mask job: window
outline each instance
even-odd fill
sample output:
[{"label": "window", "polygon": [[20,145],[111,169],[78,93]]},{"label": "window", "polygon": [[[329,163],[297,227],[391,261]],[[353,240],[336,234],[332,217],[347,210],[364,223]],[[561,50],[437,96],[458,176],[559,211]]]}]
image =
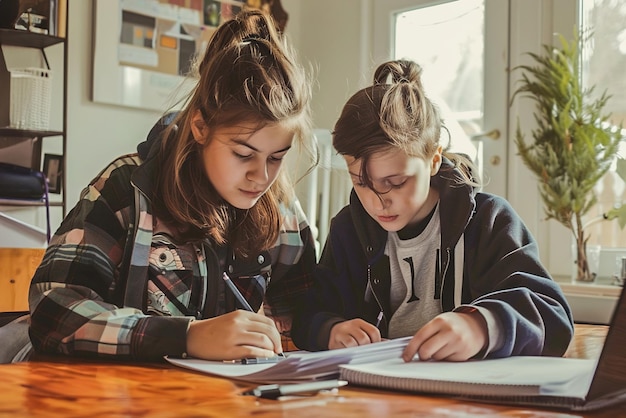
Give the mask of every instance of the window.
[{"label": "window", "polygon": [[[507,131],[508,93],[508,54],[509,2],[500,0],[383,0],[373,2],[374,36],[373,54],[378,63],[391,59],[409,58],[420,64],[423,69],[422,79],[427,93],[439,106],[453,139],[452,151],[463,152],[476,159],[485,182],[482,190],[507,197],[507,161],[508,143],[503,138]],[[473,139],[476,149],[468,140]]]},{"label": "window", "polygon": [[[587,86],[596,85],[593,94],[597,97],[606,91],[610,96],[605,109],[610,115],[610,124],[626,126],[626,51],[626,2],[619,0],[581,0],[579,24],[584,38],[582,70],[583,83]],[[626,186],[613,167],[596,186],[598,204],[589,212],[589,219],[599,219],[604,212],[615,206],[626,204]],[[626,247],[626,230],[621,230],[614,221],[610,222],[599,222],[589,228],[591,244],[599,244],[605,247]],[[626,143],[623,143],[620,151],[621,157],[626,158]]]},{"label": "window", "polygon": [[[501,134],[500,139],[483,138],[483,162],[487,183],[483,190],[506,197],[524,220],[538,240],[542,258],[553,275],[563,277],[572,275],[571,233],[555,221],[547,221],[535,179],[523,164],[512,141],[517,121],[523,125],[534,123],[532,103],[520,99],[509,106],[509,92],[514,90],[519,72],[509,71],[518,65],[529,63],[526,52],[541,52],[540,45],[557,41],[553,34],[560,33],[569,38],[576,25],[595,31],[585,50],[583,72],[585,82],[597,84],[596,94],[606,90],[612,95],[607,108],[612,114],[612,123],[626,123],[626,35],[624,27],[626,3],[622,0],[554,0],[550,2],[528,2],[524,0],[451,0],[443,1],[421,0],[387,0],[374,3],[374,20],[376,27],[374,41],[374,56],[380,61],[391,58],[412,58],[424,66],[424,83],[433,95],[441,97],[470,136],[481,130],[487,132],[497,129]],[[613,206],[626,202],[626,187],[613,170],[597,186],[599,201],[587,218],[596,218]],[[626,247],[626,231],[621,230],[616,221],[595,223],[589,230],[591,237],[589,243],[610,247]],[[603,276],[614,273],[610,266]],[[445,32],[445,36],[438,35],[437,30]]]},{"label": "window", "polygon": [[[420,64],[423,70],[422,81],[430,97],[439,107],[452,141],[452,151],[464,153],[477,161],[482,176],[482,145],[479,141],[473,144],[469,140],[483,130],[484,72],[484,0],[457,0],[457,1],[420,7],[400,12],[395,15],[395,49],[394,54],[396,59],[410,59]],[[421,42],[427,39],[437,39],[437,42]]]}]

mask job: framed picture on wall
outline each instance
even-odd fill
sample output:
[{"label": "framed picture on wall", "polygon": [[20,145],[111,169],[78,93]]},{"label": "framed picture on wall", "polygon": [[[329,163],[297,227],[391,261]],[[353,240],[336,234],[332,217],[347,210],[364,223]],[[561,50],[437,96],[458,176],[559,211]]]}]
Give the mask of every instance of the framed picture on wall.
[{"label": "framed picture on wall", "polygon": [[130,0],[96,0],[94,4],[94,44],[92,90],[92,98],[94,102],[125,106],[163,112],[175,106],[181,98],[186,96],[195,84],[195,79],[186,76],[192,59],[201,49],[215,29],[202,24],[202,0],[192,1],[193,8],[180,8],[176,0],[161,1],[155,0],[134,1]]},{"label": "framed picture on wall", "polygon": [[280,29],[284,30],[288,16],[278,0],[96,0],[94,4],[94,45],[92,91],[93,102],[133,107],[163,112],[181,106],[181,101],[195,85],[196,81],[191,71],[194,60],[202,54],[211,36],[220,24],[232,18],[243,8],[256,8],[268,12],[275,18]]},{"label": "framed picture on wall", "polygon": [[47,179],[48,183],[48,189],[49,193],[61,194],[61,191],[63,174],[63,156],[54,154],[45,154],[44,157],[43,167],[43,171]]}]

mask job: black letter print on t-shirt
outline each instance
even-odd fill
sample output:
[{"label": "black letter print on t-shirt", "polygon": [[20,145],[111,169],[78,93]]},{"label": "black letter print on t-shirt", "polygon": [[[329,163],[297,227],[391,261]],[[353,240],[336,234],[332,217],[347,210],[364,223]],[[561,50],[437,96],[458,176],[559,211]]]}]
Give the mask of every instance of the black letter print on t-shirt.
[{"label": "black letter print on t-shirt", "polygon": [[411,296],[407,303],[414,301],[420,300],[415,293],[415,270],[413,261],[412,257],[408,257],[403,259],[404,261],[408,263],[410,268],[411,274]]}]

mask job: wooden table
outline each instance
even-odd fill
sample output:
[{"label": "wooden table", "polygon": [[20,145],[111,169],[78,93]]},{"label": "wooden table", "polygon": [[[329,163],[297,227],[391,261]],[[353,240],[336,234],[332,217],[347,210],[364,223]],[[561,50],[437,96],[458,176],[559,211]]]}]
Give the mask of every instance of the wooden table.
[{"label": "wooden table", "polygon": [[[441,397],[411,395],[346,386],[335,393],[275,401],[259,400],[250,396],[239,396],[240,392],[252,385],[209,376],[163,364],[143,365],[95,362],[65,359],[56,361],[35,361],[0,366],[0,417],[27,417],[34,416],[55,417],[135,417],[139,416],[166,417],[208,416],[213,417],[306,417],[323,418],[328,417],[357,418],[414,417],[459,417],[496,416],[557,418],[590,416],[595,417],[612,417],[626,416],[625,405],[587,414],[571,413],[467,402]],[[579,325],[576,330],[576,336],[568,352],[567,356],[588,358],[598,356],[607,331],[607,327]]]}]

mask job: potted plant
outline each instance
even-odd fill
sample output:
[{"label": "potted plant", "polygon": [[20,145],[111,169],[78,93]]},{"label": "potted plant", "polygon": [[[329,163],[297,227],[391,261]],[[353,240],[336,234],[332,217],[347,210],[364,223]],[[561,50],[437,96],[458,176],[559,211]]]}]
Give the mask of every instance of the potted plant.
[{"label": "potted plant", "polygon": [[[534,60],[534,65],[522,65],[515,68],[522,71],[520,84],[513,94],[513,99],[518,95],[532,99],[536,105],[534,116],[537,125],[531,132],[533,141],[527,142],[518,121],[515,140],[520,155],[524,163],[537,177],[547,219],[555,219],[571,231],[575,240],[576,252],[577,280],[594,281],[595,273],[590,271],[587,256],[586,247],[589,237],[585,229],[584,216],[596,202],[594,187],[616,159],[619,143],[622,138],[621,127],[612,126],[608,121],[609,115],[602,111],[609,98],[606,91],[597,98],[592,97],[594,86],[583,88],[580,77],[580,52],[578,35],[570,43],[559,34],[561,48],[544,45],[542,54],[527,54]],[[625,205],[610,216],[620,219],[620,226],[624,223]]]}]

